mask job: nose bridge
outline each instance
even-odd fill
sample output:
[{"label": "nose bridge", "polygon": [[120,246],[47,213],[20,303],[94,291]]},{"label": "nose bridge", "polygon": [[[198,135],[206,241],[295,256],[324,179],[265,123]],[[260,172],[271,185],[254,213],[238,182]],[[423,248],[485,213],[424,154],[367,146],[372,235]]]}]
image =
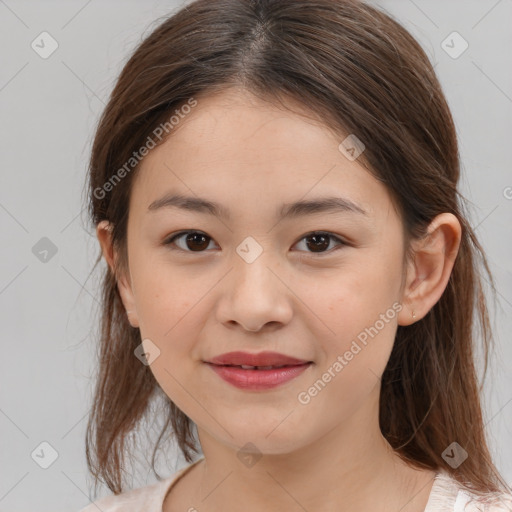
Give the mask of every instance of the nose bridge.
[{"label": "nose bridge", "polygon": [[275,275],[270,271],[272,256],[268,248],[264,250],[262,245],[255,241],[251,236],[236,247],[236,256],[234,261],[233,276],[233,284],[237,292],[247,293],[255,295],[267,292],[275,294],[275,283],[270,282],[276,279]]},{"label": "nose bridge", "polygon": [[218,314],[222,322],[236,322],[248,330],[258,330],[266,324],[271,323],[285,323],[289,321],[292,312],[286,287],[277,276],[274,263],[275,259],[270,251],[264,250],[262,246],[253,239],[242,242],[236,249],[233,261],[233,266],[224,289],[222,298],[219,304]]}]

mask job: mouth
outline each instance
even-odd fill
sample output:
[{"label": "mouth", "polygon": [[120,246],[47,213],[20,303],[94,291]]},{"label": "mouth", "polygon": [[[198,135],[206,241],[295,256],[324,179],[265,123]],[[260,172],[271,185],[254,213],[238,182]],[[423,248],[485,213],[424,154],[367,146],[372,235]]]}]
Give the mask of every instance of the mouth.
[{"label": "mouth", "polygon": [[282,385],[299,377],[302,373],[307,371],[313,364],[311,361],[298,364],[257,366],[247,365],[217,364],[210,363],[206,363],[214,372],[218,376],[226,382],[240,389],[247,391],[268,391]]},{"label": "mouth", "polygon": [[290,368],[299,366],[303,366],[308,365],[313,363],[307,362],[299,364],[287,365],[282,365],[262,366],[240,365],[222,364],[218,364],[206,362],[209,364],[220,367],[235,368],[246,370],[274,370],[284,368]]},{"label": "mouth", "polygon": [[275,352],[268,351],[257,353],[252,353],[239,351],[235,351],[219,355],[205,361],[207,363],[227,367],[237,367],[249,370],[255,369],[264,370],[274,369],[292,366],[296,366],[311,363],[310,361]]}]

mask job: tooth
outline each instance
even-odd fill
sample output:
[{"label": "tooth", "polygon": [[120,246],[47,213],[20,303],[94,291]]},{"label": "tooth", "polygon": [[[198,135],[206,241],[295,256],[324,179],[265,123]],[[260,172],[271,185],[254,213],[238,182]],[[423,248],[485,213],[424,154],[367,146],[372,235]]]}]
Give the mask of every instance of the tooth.
[{"label": "tooth", "polygon": [[252,369],[263,370],[278,369],[283,367],[287,365],[273,366],[258,366],[242,365],[238,365],[243,369],[247,369],[245,370]]}]

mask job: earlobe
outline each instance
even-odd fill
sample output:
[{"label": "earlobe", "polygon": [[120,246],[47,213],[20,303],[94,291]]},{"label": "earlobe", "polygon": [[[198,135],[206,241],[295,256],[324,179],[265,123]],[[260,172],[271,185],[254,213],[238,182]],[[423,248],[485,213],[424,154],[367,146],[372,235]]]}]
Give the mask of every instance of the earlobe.
[{"label": "earlobe", "polygon": [[131,326],[137,328],[139,327],[139,323],[136,308],[135,301],[130,279],[122,273],[116,272],[116,256],[112,242],[112,225],[107,221],[101,221],[97,226],[96,231],[103,255],[116,279],[118,289]]},{"label": "earlobe", "polygon": [[[407,267],[407,278],[402,301],[405,306],[398,318],[398,325],[409,325],[425,316],[441,297],[448,283],[453,268],[460,244],[461,236],[461,226],[458,220],[453,214],[444,213],[437,216],[430,224],[425,237],[412,242],[413,256]],[[414,318],[411,316],[414,310]]]}]

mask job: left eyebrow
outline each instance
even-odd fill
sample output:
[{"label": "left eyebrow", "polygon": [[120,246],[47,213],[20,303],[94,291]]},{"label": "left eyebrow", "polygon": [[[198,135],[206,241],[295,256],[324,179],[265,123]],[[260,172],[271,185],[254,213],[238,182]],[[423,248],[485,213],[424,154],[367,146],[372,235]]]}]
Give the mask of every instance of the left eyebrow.
[{"label": "left eyebrow", "polygon": [[[291,203],[286,203],[281,206],[276,216],[279,220],[322,213],[330,213],[334,214],[347,213],[363,215],[367,216],[368,212],[359,205],[348,199],[341,197],[332,196],[307,200],[303,200]],[[148,207],[148,211],[152,212],[164,208],[179,208],[185,210],[213,215],[218,218],[229,220],[231,219],[231,213],[225,207],[217,203],[203,198],[183,196],[183,195],[170,193],[152,202]]]}]

